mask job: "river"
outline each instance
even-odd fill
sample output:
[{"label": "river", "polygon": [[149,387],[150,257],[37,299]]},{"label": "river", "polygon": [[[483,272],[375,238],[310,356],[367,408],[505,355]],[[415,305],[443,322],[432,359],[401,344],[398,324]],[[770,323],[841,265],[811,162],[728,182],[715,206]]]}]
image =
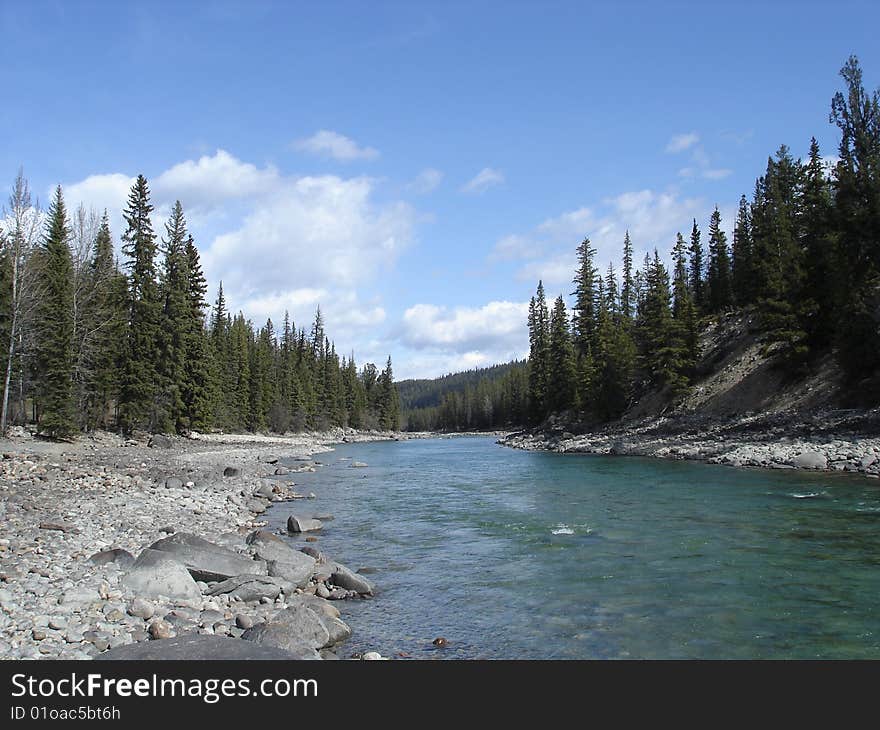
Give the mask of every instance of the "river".
[{"label": "river", "polygon": [[[269,511],[270,526],[282,528],[290,511],[333,513],[316,546],[354,569],[375,569],[368,577],[378,586],[375,599],[346,602],[343,616],[355,632],[341,654],[370,650],[422,659],[465,658],[593,659],[598,658],[880,658],[880,484],[852,475],[742,469],[657,459],[525,452],[501,447],[485,436],[344,445],[315,458],[325,464],[316,472],[296,475],[297,491],[317,493],[317,501],[278,504]],[[431,641],[442,635],[449,643],[440,650]],[[366,468],[352,468],[352,459],[369,464]]]}]

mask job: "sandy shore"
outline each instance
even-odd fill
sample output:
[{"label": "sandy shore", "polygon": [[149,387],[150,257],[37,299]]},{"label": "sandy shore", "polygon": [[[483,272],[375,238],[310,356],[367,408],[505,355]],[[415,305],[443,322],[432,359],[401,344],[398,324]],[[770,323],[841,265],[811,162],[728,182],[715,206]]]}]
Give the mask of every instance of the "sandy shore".
[{"label": "sandy shore", "polygon": [[[301,499],[311,507],[320,503],[296,493],[295,471],[321,468],[315,456],[332,449],[335,443],[411,438],[419,435],[338,430],[286,437],[251,435],[201,435],[196,438],[123,439],[107,432],[86,436],[71,444],[36,440],[21,433],[0,443],[0,659],[58,658],[87,659],[118,647],[189,634],[248,638],[247,631],[295,615],[313,621],[316,612],[325,628],[310,627],[321,634],[314,647],[325,658],[335,658],[333,641],[321,646],[324,628],[337,640],[344,632],[337,607],[345,607],[342,598],[353,597],[365,581],[345,575],[345,567],[314,550],[308,556],[267,533],[254,534],[267,523],[260,517],[273,502]],[[143,567],[142,574],[168,581],[171,598],[151,588],[139,591],[126,576],[133,571],[132,560],[163,538],[188,536],[209,541],[208,560],[221,559],[234,565],[198,572],[189,563],[194,547],[167,541],[164,549],[190,552],[161,556],[160,567]],[[188,564],[190,575],[170,565],[165,556]],[[280,460],[301,460],[290,470],[274,466]],[[241,566],[246,578],[225,575]]]}]

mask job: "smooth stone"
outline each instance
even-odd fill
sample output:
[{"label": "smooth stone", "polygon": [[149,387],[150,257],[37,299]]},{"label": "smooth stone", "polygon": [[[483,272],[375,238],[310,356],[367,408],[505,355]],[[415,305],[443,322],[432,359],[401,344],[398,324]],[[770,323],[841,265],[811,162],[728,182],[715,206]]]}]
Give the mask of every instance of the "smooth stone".
[{"label": "smooth stone", "polygon": [[286,582],[281,579],[268,576],[241,575],[233,577],[212,586],[206,594],[213,596],[225,594],[245,602],[256,601],[266,598],[274,599],[278,597],[286,586]]},{"label": "smooth stone", "polygon": [[223,474],[224,477],[235,477],[240,476],[241,472],[240,468],[236,467],[229,466],[224,469]]},{"label": "smooth stone", "polygon": [[171,438],[162,434],[153,434],[150,438],[147,445],[151,448],[160,448],[164,449],[171,448],[173,445]]},{"label": "smooth stone", "polygon": [[331,645],[330,633],[325,626],[323,618],[310,609],[302,605],[294,605],[275,614],[269,622],[258,624],[243,633],[244,639],[294,652],[301,651],[304,647],[313,652]]},{"label": "smooth stone", "polygon": [[119,548],[113,548],[93,554],[90,558],[90,561],[98,565],[104,565],[114,563],[123,567],[129,567],[135,560],[134,556],[126,550]]},{"label": "smooth stone", "polygon": [[210,542],[190,533],[179,532],[155,542],[150,546],[150,550],[164,552],[185,566],[196,580],[210,581],[215,580],[224,580],[233,576],[245,574],[265,575],[267,571],[264,563],[241,556],[233,551]]},{"label": "smooth stone", "polygon": [[140,554],[128,573],[123,576],[122,584],[136,595],[151,598],[162,596],[174,599],[197,601],[201,599],[201,592],[187,568],[167,553],[158,550],[146,549]]},{"label": "smooth stone", "polygon": [[348,590],[354,591],[359,594],[366,595],[373,595],[374,589],[371,583],[364,577],[355,573],[345,566],[340,563],[335,563],[331,575],[331,582],[335,585]]},{"label": "smooth stone", "polygon": [[145,620],[152,618],[154,614],[154,608],[152,604],[139,597],[132,601],[128,609],[128,613],[133,616]]},{"label": "smooth stone", "polygon": [[165,480],[165,488],[170,489],[180,489],[184,486],[182,480],[176,477],[170,477]]},{"label": "smooth stone", "polygon": [[174,636],[173,626],[165,620],[154,620],[150,625],[148,631],[151,638],[155,640],[163,640],[171,638]]},{"label": "smooth stone", "polygon": [[323,525],[319,520],[299,516],[292,514],[288,517],[287,526],[288,531],[296,534],[305,532],[314,531],[322,529]]},{"label": "smooth stone", "polygon": [[800,454],[793,459],[791,463],[795,468],[808,469],[826,469],[828,465],[826,457],[821,453],[813,451],[808,451]]},{"label": "smooth stone", "polygon": [[189,634],[169,639],[131,644],[111,650],[95,658],[102,660],[132,660],[136,661],[165,660],[286,660],[314,657],[300,657],[272,646],[231,638],[207,635]]},{"label": "smooth stone", "polygon": [[241,629],[245,630],[249,629],[253,627],[255,623],[254,619],[250,616],[245,614],[237,614],[235,618],[235,622],[237,627]]}]

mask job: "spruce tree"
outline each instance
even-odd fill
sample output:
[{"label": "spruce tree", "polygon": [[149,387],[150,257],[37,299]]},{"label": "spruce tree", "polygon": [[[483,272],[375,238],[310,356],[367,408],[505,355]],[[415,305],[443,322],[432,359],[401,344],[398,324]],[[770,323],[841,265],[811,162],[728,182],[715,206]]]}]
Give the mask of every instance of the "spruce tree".
[{"label": "spruce tree", "polygon": [[800,238],[805,260],[804,300],[802,304],[803,326],[807,332],[811,348],[820,351],[826,348],[832,343],[838,297],[843,288],[838,278],[840,272],[835,259],[835,240],[832,228],[832,207],[831,190],[816,138],[811,138],[809,160],[804,171],[804,186],[802,198],[801,233]]},{"label": "spruce tree", "polygon": [[[592,247],[589,238],[585,238],[577,249],[577,256],[578,266],[574,280],[575,284],[573,314],[573,338],[576,351],[579,356],[584,355],[594,343],[596,322],[596,281],[600,278],[593,263],[596,252]],[[539,284],[542,292],[544,288]]]},{"label": "spruce tree", "polygon": [[119,399],[119,424],[123,432],[128,433],[139,427],[154,430],[158,425],[158,412],[156,404],[162,306],[157,280],[156,262],[157,244],[150,217],[153,207],[150,202],[150,194],[146,179],[139,174],[131,190],[124,216],[127,228],[123,236],[123,252],[127,258],[129,321],[127,344],[122,359],[122,381]]},{"label": "spruce tree", "polygon": [[127,278],[118,271],[115,261],[108,216],[105,210],[96,238],[89,272],[91,295],[88,299],[86,310],[83,316],[84,326],[88,333],[89,345],[85,360],[84,388],[85,394],[85,425],[87,429],[107,427],[110,405],[117,399],[119,390],[119,361],[126,341],[128,305]]},{"label": "spruce tree", "polygon": [[701,232],[697,225],[696,219],[694,219],[690,240],[689,255],[689,288],[698,311],[702,311],[707,305],[705,282],[704,261],[703,250],[701,240]]},{"label": "spruce tree", "polygon": [[38,374],[39,428],[42,433],[52,438],[70,438],[76,430],[73,389],[71,376],[73,367],[73,298],[72,283],[73,265],[69,242],[70,232],[61,187],[57,186],[49,211],[44,242],[39,251],[39,277],[40,297],[37,317],[38,329],[36,366]]},{"label": "spruce tree", "polygon": [[379,419],[382,430],[390,431],[399,429],[399,397],[394,382],[391,358],[389,355],[385,368],[379,377]]},{"label": "spruce tree", "polygon": [[530,302],[529,317],[529,334],[530,344],[529,367],[529,386],[530,420],[535,423],[539,422],[546,416],[548,407],[548,392],[550,372],[550,363],[549,348],[550,344],[549,315],[542,281],[539,281],[536,294]]},{"label": "spruce tree", "polygon": [[840,72],[846,86],[845,92],[837,92],[833,98],[830,119],[842,131],[838,152],[839,161],[835,169],[834,218],[838,234],[838,259],[841,270],[839,296],[840,306],[837,338],[840,360],[850,381],[880,374],[880,236],[880,89],[868,94],[863,85],[861,68],[855,56],[851,56]]},{"label": "spruce tree", "polygon": [[187,235],[186,224],[180,201],[176,201],[166,225],[166,236],[163,240],[165,256],[159,291],[162,304],[162,314],[159,332],[158,390],[155,428],[159,430],[183,432],[189,425],[183,395],[186,385],[187,342],[190,331],[191,317],[188,264],[186,249]]},{"label": "spruce tree", "polygon": [[739,306],[745,306],[751,304],[754,300],[753,290],[754,278],[752,251],[751,220],[750,208],[745,195],[741,195],[734,231],[732,251],[732,283],[735,302]]},{"label": "spruce tree", "polygon": [[559,296],[555,301],[550,320],[548,402],[550,410],[554,412],[569,410],[575,406],[576,392],[576,370],[575,355],[568,327],[568,317],[563,297]]},{"label": "spruce tree", "polygon": [[185,247],[187,282],[187,302],[186,335],[184,346],[186,357],[184,368],[184,381],[181,393],[186,420],[185,427],[194,430],[203,430],[209,427],[212,419],[213,384],[211,364],[217,355],[212,350],[205,324],[205,316],[207,285],[201,266],[199,253],[192,236],[188,236]]},{"label": "spruce tree", "polygon": [[721,312],[730,309],[733,304],[733,293],[730,260],[726,235],[720,227],[721,221],[720,212],[716,206],[710,219],[709,236],[709,262],[706,282],[708,293],[708,310],[712,312]]},{"label": "spruce tree", "polygon": [[628,320],[632,320],[634,313],[636,296],[635,296],[633,276],[633,249],[628,229],[625,233],[623,255],[623,277],[621,291],[621,312],[624,318]]}]

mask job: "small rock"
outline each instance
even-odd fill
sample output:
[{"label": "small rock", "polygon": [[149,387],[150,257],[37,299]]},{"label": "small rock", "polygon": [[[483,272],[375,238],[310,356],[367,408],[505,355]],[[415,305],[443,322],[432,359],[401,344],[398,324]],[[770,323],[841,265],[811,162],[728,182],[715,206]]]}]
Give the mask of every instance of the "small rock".
[{"label": "small rock", "polygon": [[226,477],[236,477],[240,475],[242,471],[237,467],[229,466],[224,469],[223,476]]},{"label": "small rock", "polygon": [[180,489],[184,486],[182,480],[176,477],[170,477],[165,480],[165,488],[170,489]]},{"label": "small rock", "polygon": [[253,618],[245,614],[237,614],[235,618],[235,622],[237,627],[244,630],[250,629],[254,626],[255,622]]},{"label": "small rock", "polygon": [[154,607],[148,602],[140,598],[135,598],[130,605],[127,612],[132,616],[146,620],[150,619],[154,614]]},{"label": "small rock", "polygon": [[150,625],[148,630],[151,638],[156,640],[172,638],[174,634],[173,628],[171,624],[163,620],[155,620]]}]

